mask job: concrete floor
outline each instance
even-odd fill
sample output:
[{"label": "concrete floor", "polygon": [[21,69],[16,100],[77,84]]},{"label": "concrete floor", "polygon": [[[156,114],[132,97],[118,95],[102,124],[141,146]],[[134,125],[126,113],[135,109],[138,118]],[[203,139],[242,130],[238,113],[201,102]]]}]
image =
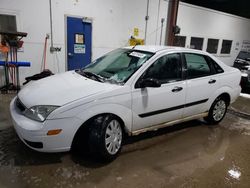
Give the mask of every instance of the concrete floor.
[{"label": "concrete floor", "polygon": [[[127,139],[120,156],[114,161],[108,164],[100,164],[91,160],[89,157],[70,153],[60,153],[52,154],[40,153],[33,151],[28,148],[19,140],[14,131],[10,119],[8,109],[9,102],[12,95],[0,95],[0,187],[100,187],[122,187],[126,188],[133,187],[185,187],[210,187],[217,188],[228,187],[250,187],[250,121],[248,117],[241,118],[239,113],[234,113],[230,111],[222,122],[217,126],[208,126],[202,121],[198,120],[180,124],[153,132],[144,134]],[[239,98],[232,108],[246,111],[250,109],[250,99],[243,98]]]}]

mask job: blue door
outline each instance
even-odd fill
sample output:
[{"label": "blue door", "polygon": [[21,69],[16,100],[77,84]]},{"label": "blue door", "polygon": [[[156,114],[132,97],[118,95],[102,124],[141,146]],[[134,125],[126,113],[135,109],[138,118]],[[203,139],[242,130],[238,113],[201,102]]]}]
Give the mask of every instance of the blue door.
[{"label": "blue door", "polygon": [[73,70],[82,68],[88,64],[91,63],[91,56],[92,40],[91,42],[92,36],[92,24],[89,22],[82,21],[84,20],[80,18],[71,17],[67,17],[67,64],[68,70]]}]

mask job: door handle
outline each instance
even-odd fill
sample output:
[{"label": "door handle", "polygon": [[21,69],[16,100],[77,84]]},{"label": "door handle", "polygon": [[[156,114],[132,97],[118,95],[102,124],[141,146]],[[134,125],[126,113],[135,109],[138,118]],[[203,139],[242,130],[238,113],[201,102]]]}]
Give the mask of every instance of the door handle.
[{"label": "door handle", "polygon": [[177,86],[173,88],[172,91],[173,92],[178,92],[182,90],[184,88],[180,87]]},{"label": "door handle", "polygon": [[216,82],[216,80],[214,79],[212,79],[207,82],[210,84],[212,84]]}]

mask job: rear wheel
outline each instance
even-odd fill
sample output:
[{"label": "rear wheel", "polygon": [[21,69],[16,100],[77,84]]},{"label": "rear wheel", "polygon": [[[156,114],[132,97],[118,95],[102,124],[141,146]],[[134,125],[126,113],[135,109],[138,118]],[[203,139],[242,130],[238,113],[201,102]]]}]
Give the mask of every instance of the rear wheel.
[{"label": "rear wheel", "polygon": [[213,103],[209,111],[208,117],[204,118],[208,123],[213,124],[217,124],[222,121],[227,111],[228,104],[224,97],[218,97]]},{"label": "rear wheel", "polygon": [[122,145],[123,134],[121,122],[114,116],[112,115],[103,115],[105,116],[100,116],[95,119],[94,120],[92,125],[90,125],[89,136],[89,146],[92,153],[96,157],[103,160],[108,161],[115,159],[119,153],[121,149]]}]

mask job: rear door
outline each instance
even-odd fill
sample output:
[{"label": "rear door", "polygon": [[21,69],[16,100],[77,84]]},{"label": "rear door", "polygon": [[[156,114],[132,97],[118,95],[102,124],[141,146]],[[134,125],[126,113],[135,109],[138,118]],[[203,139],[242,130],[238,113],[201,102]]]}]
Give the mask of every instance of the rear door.
[{"label": "rear door", "polygon": [[183,115],[183,117],[186,117],[202,113],[208,110],[206,105],[209,99],[220,86],[220,79],[218,75],[215,71],[213,66],[209,60],[209,57],[208,57],[204,55],[192,53],[185,53],[183,54],[186,64],[187,91],[186,98],[185,107]]}]

